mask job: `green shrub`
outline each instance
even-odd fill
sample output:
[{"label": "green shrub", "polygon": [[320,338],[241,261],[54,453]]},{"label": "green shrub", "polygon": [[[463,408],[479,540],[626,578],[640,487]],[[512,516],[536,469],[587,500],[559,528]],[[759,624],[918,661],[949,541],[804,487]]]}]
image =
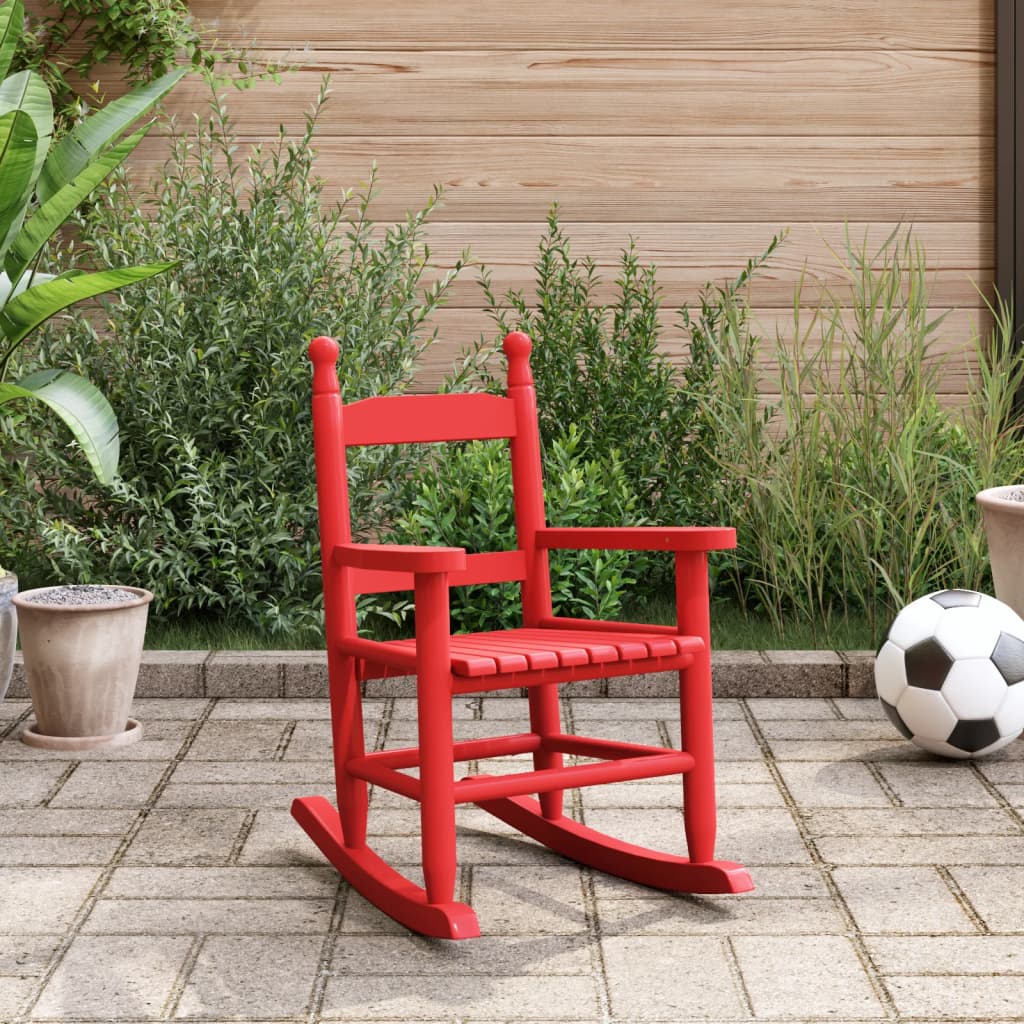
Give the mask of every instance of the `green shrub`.
[{"label": "green shrub", "polygon": [[972,380],[968,406],[959,411],[942,408],[938,396],[945,360],[934,351],[943,320],[929,315],[925,253],[908,233],[894,232],[876,251],[848,239],[837,260],[851,295],[828,292],[812,311],[802,310],[800,289],[795,297],[792,341],[777,340],[780,397],[774,409],[765,404],[751,362],[756,344],[732,298],[715,336],[722,396],[713,407],[719,441],[708,448],[722,475],[732,477],[743,492],[742,503],[729,509],[739,527],[739,547],[731,578],[742,601],[769,613],[780,629],[788,618],[814,623],[825,641],[831,618],[865,612],[877,636],[898,607],[913,598],[942,587],[989,588],[989,567],[974,494],[987,487],[1019,480],[1024,469],[1024,438],[1012,418],[1013,399],[1024,378],[1020,346],[1012,337],[1012,318],[1004,307],[996,311],[996,328],[988,342],[973,339],[979,368]]},{"label": "green shrub", "polygon": [[[472,552],[511,550],[516,546],[512,481],[507,441],[478,441],[446,447],[423,465],[410,488],[411,508],[395,521],[389,540],[399,543],[461,546]],[[639,524],[644,521],[617,453],[611,450],[598,461],[583,458],[583,436],[576,427],[570,427],[566,435],[548,447],[545,470],[547,522],[558,526]],[[620,618],[623,603],[636,580],[625,552],[552,551],[550,555],[552,595],[556,614],[589,618]],[[451,593],[452,623],[462,632],[516,627],[522,624],[518,584],[493,584],[453,588]],[[406,599],[381,598],[365,604],[371,623],[375,613],[404,620],[411,607]]]},{"label": "green shrub", "polygon": [[[554,206],[535,263],[535,294],[513,291],[496,298],[485,269],[482,282],[490,313],[500,332],[496,340],[480,343],[471,360],[486,387],[501,391],[504,377],[487,372],[505,334],[510,329],[526,330],[534,342],[531,364],[536,385],[542,445],[546,452],[571,424],[580,432],[582,458],[598,461],[609,451],[616,450],[640,510],[651,523],[670,525],[712,525],[733,507],[736,490],[731,479],[722,476],[714,446],[730,441],[718,431],[712,409],[719,399],[717,334],[726,311],[746,319],[746,305],[738,299],[760,266],[770,258],[784,236],[775,236],[760,257],[750,260],[736,279],[722,286],[707,285],[700,293],[699,310],[682,307],[678,330],[688,338],[688,357],[680,368],[673,365],[659,348],[661,299],[656,266],[641,267],[632,240],[621,255],[614,302],[602,305],[594,295],[599,282],[593,258],[575,256]],[[641,603],[659,596],[672,586],[668,563],[652,565],[639,556],[631,555],[632,574],[640,581],[632,597]],[[723,559],[715,557],[712,566],[713,579]]]},{"label": "green shrub", "polygon": [[[13,563],[27,586],[73,576],[84,582],[113,579],[154,589],[157,613],[173,616],[209,611],[274,632],[318,626],[321,603],[309,402],[310,373],[304,343],[321,332],[341,339],[340,381],[346,401],[405,389],[412,379],[417,357],[431,339],[424,322],[442,300],[452,273],[426,289],[421,285],[430,260],[421,235],[438,196],[398,225],[378,231],[366,215],[373,184],[330,205],[314,169],[313,137],[322,94],[301,137],[242,159],[222,107],[189,138],[178,139],[165,175],[146,197],[151,216],[142,217],[125,187],[112,188],[82,224],[89,250],[102,264],[179,259],[173,272],[141,285],[121,302],[104,304],[101,317],[69,319],[39,341],[32,360],[52,360],[102,382],[120,419],[123,438],[122,479],[109,491],[98,490],[75,460],[43,432],[20,431],[33,439],[0,468],[0,492],[7,491],[0,562]],[[414,450],[384,447],[355,450],[351,462],[351,492],[358,537],[376,536],[392,517],[394,496],[421,456]]]}]

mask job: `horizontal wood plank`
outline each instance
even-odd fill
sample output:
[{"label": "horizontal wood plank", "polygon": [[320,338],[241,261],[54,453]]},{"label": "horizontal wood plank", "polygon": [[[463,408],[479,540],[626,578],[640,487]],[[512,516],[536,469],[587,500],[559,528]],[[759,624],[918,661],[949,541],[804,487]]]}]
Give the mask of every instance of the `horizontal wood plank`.
[{"label": "horizontal wood plank", "polygon": [[[319,121],[322,136],[362,134],[371,126],[375,135],[450,136],[493,134],[498,126],[503,136],[568,135],[686,136],[961,135],[969,124],[973,133],[992,136],[995,120],[977,116],[994,105],[994,55],[947,51],[725,50],[567,51],[559,50],[390,52],[318,50],[296,57],[296,70],[273,82],[226,94],[228,109],[247,133],[272,135],[282,123],[289,134],[299,134],[324,74],[332,75],[331,94]],[[182,116],[203,108],[210,94],[201,79],[188,78],[171,95],[168,108]]]},{"label": "horizontal wood plank", "polygon": [[[498,136],[445,138],[354,137],[320,139],[317,168],[328,183],[328,197],[366,182],[372,162],[379,162],[378,193],[372,213],[377,220],[394,220],[426,202],[434,183],[445,187],[444,221],[518,221],[542,219],[553,201],[561,202],[568,217],[575,220],[693,222],[892,220],[915,221],[981,221],[993,218],[994,141],[976,136],[915,138],[879,137],[852,139],[789,137],[741,138],[657,138],[640,147],[631,136],[511,139]],[[167,139],[146,138],[130,161],[139,180],[150,180],[160,173],[167,155]]]},{"label": "horizontal wood plank", "polygon": [[[576,222],[565,219],[561,224],[573,258],[594,260],[598,282],[593,292],[596,302],[609,303],[619,294],[616,285],[623,250],[633,238],[641,265],[656,264],[664,307],[673,308],[696,301],[705,283],[723,284],[736,278],[748,260],[760,254],[785,225],[771,222],[736,223]],[[432,222],[425,233],[435,271],[426,278],[432,282],[454,267],[467,247],[475,264],[463,270],[446,293],[449,306],[477,308],[486,304],[480,283],[480,269],[487,268],[495,293],[501,297],[509,290],[522,291],[530,302],[535,294],[535,264],[541,239],[547,236],[547,224],[538,221],[521,223]],[[986,222],[924,222],[904,226],[924,248],[930,274],[928,291],[935,306],[977,305],[980,286],[988,295],[994,275],[994,225]],[[784,242],[757,275],[751,289],[751,300],[761,307],[790,307],[802,274],[806,296],[825,284],[841,297],[850,291],[835,254],[843,249],[846,225],[837,222],[815,223],[793,223]],[[894,222],[849,223],[850,237],[855,245],[866,239],[875,250],[900,225]]]},{"label": "horizontal wood plank", "polygon": [[[438,330],[438,338],[421,357],[415,389],[421,392],[436,391],[455,363],[482,338],[496,351],[501,333],[484,311],[468,309],[442,309],[433,314],[432,323]],[[946,313],[945,319],[933,338],[932,356],[946,361],[942,377],[941,393],[956,393],[965,390],[967,368],[974,364],[972,338],[977,331],[988,332],[992,322],[985,307],[948,310],[937,308],[930,310],[933,318]],[[755,333],[761,338],[756,359],[764,386],[769,392],[777,390],[772,383],[779,376],[774,344],[777,334],[791,344],[795,334],[792,316],[779,310],[758,308],[750,310]],[[683,366],[688,357],[688,339],[673,311],[663,310],[659,317],[660,330],[660,350],[677,366]],[[807,333],[813,326],[812,310],[805,310],[801,317],[801,331]],[[499,356],[492,365],[499,374],[503,372],[504,362]],[[810,335],[810,344],[816,344],[817,331]]]},{"label": "horizontal wood plank", "polygon": [[190,12],[227,42],[258,41],[262,46],[303,47],[475,46],[495,40],[510,46],[546,44],[555,39],[562,45],[616,44],[625,47],[677,45],[704,48],[797,48],[801,47],[994,50],[993,0],[901,0],[846,0],[841,5],[807,0],[729,0],[728,4],[717,0],[633,0],[629,4],[592,0],[552,3],[548,0],[449,0],[441,5],[414,0],[386,0],[372,4],[345,0],[189,0]]}]

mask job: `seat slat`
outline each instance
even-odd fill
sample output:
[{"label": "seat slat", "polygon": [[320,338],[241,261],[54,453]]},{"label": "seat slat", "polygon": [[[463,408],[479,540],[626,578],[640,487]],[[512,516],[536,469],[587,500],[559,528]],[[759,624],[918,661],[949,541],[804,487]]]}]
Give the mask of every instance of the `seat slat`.
[{"label": "seat slat", "polygon": [[472,393],[463,394],[383,396],[365,399],[343,407],[343,441],[347,447],[378,444],[447,442],[480,439],[513,438],[517,432],[514,403],[509,399],[493,394]]},{"label": "seat slat", "polygon": [[[600,631],[537,629],[524,629],[452,635],[450,642],[450,663],[453,674],[468,677],[509,674],[533,670],[546,670],[675,656],[690,651],[693,645],[692,638],[625,633],[606,634]],[[415,656],[415,640],[389,642],[388,648],[400,652],[406,660]]]}]

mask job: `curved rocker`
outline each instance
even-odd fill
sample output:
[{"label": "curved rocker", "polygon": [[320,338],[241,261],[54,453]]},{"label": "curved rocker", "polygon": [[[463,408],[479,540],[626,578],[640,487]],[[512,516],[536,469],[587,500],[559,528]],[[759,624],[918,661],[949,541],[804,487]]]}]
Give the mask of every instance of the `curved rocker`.
[{"label": "curved rocker", "polygon": [[327,799],[317,796],[294,799],[291,810],[292,815],[330,862],[359,893],[385,913],[409,929],[435,938],[464,939],[477,937],[481,934],[477,918],[471,907],[462,903],[428,904],[426,891],[392,868],[369,847],[351,848],[344,845],[338,811]]},{"label": "curved rocker", "polygon": [[539,802],[527,797],[510,797],[480,802],[478,806],[559,854],[609,874],[655,888],[688,893],[719,894],[747,892],[755,888],[749,874],[741,864],[728,861],[693,863],[686,858],[631,844],[590,828],[564,816],[555,820],[543,818]]}]

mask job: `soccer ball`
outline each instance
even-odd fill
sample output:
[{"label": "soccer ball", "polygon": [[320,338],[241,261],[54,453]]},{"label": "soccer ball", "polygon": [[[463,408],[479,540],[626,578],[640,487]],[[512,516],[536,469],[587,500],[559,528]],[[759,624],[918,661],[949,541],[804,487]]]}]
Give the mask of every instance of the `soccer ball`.
[{"label": "soccer ball", "polygon": [[874,672],[877,692],[884,711],[902,735],[928,751],[951,758],[970,758],[990,753],[1013,741],[1024,729],[1024,622],[1011,608],[996,599],[970,590],[943,590],[915,600],[900,611],[876,657]]}]

